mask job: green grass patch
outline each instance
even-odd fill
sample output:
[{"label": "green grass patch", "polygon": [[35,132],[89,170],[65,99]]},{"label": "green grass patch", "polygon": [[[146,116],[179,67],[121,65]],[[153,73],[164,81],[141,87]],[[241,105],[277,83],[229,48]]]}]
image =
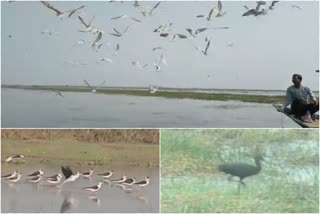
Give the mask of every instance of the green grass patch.
[{"label": "green grass patch", "polygon": [[[217,129],[211,130],[207,129],[199,130],[182,129],[161,130],[161,212],[227,212],[303,212],[318,213],[319,164],[319,133],[317,129],[255,129]],[[262,163],[262,169],[259,174],[245,179],[247,186],[241,189],[240,196],[237,189],[238,182],[227,182],[227,175],[217,170],[219,164],[231,162],[243,162],[254,165],[253,156],[258,151],[263,154],[265,159]]]},{"label": "green grass patch", "polygon": [[23,142],[11,139],[2,139],[2,161],[8,156],[15,154],[23,154],[28,157],[38,160],[44,160],[48,161],[59,160],[67,160],[81,163],[104,164],[128,164],[143,165],[149,162],[158,165],[159,161],[159,145],[149,144],[129,144],[124,143],[118,144],[104,144],[64,140],[55,141],[43,140],[38,140]]},{"label": "green grass patch", "polygon": [[[236,100],[245,102],[262,103],[282,103],[284,99],[284,96],[278,96],[256,95],[249,95],[226,93],[207,93],[195,92],[179,91],[161,90],[153,94],[149,93],[149,90],[143,89],[117,89],[99,88],[96,93],[107,94],[127,95],[138,96],[163,97],[168,98],[185,99],[208,100],[217,100],[221,101]],[[91,88],[80,86],[35,86],[13,85],[6,85],[1,87],[6,88],[26,89],[31,90],[58,90],[64,92],[91,92]]]}]

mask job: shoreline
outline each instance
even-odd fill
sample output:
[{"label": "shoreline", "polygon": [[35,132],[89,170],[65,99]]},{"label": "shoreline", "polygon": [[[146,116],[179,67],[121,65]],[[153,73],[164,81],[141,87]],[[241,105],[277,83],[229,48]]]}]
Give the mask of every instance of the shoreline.
[{"label": "shoreline", "polygon": [[[236,100],[244,102],[257,103],[263,103],[267,104],[276,103],[282,103],[286,95],[281,96],[277,95],[273,96],[269,95],[252,95],[246,94],[224,93],[192,92],[188,91],[176,90],[171,90],[160,88],[158,92],[151,94],[148,89],[144,88],[107,88],[98,88],[95,93],[100,94],[118,95],[139,96],[158,97],[178,99],[184,99],[207,100],[212,100],[223,101]],[[38,86],[6,85],[1,85],[2,88],[16,89],[31,90],[58,90],[62,92],[80,92],[91,93],[91,89],[87,87],[83,86]],[[225,91],[222,88],[221,91]]]}]

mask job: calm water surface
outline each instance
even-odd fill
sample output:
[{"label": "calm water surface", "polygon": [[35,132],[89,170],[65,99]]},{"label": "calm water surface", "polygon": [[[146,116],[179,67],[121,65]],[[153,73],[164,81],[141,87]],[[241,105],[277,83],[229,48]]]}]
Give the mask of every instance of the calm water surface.
[{"label": "calm water surface", "polygon": [[[22,179],[18,183],[12,184],[5,180],[1,181],[2,188],[1,193],[1,209],[2,213],[13,212],[47,212],[55,212],[53,213],[66,212],[107,213],[114,212],[121,213],[125,212],[134,213],[155,213],[159,212],[159,168],[139,168],[135,167],[127,168],[114,168],[115,173],[110,179],[116,179],[121,177],[125,174],[129,177],[136,177],[137,180],[144,180],[145,176],[150,176],[150,184],[145,187],[133,187],[132,190],[125,190],[117,186],[105,183],[99,191],[93,194],[89,193],[81,188],[96,185],[101,178],[95,174],[105,172],[107,169],[100,167],[94,167],[95,172],[91,180],[80,178],[74,182],[65,184],[61,189],[49,186],[47,182],[43,181],[38,184],[34,184],[26,181],[27,175],[37,170],[41,167],[45,171],[45,175],[50,176],[61,172],[59,167],[29,166],[23,165],[14,166],[14,168],[24,173]],[[2,168],[2,174],[11,173],[12,168]]]},{"label": "calm water surface", "polygon": [[55,92],[13,89],[2,89],[2,127],[7,128],[103,128],[145,128],[182,128],[186,127],[193,128],[277,128],[285,127],[288,128],[299,127],[287,117],[275,111],[271,104],[246,103],[237,101],[210,101],[186,99],[170,99],[158,97],[149,97],[99,94],[66,92],[64,97],[57,96]]}]

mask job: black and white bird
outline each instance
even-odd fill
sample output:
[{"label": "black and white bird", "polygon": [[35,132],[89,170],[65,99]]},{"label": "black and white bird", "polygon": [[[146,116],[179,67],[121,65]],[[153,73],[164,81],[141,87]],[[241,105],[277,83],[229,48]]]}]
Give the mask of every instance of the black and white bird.
[{"label": "black and white bird", "polygon": [[91,187],[84,187],[83,189],[88,191],[91,192],[96,192],[101,189],[103,182],[102,181],[98,181],[100,182],[96,185]]},{"label": "black and white bird", "polygon": [[49,177],[46,178],[46,181],[51,184],[56,184],[60,183],[60,182],[62,178],[62,176],[59,172],[59,174]]},{"label": "black and white bird", "polygon": [[130,186],[134,184],[136,182],[135,177],[133,178],[128,178],[121,184],[129,185]]},{"label": "black and white bird", "polygon": [[61,186],[65,184],[65,183],[72,182],[73,182],[79,178],[80,174],[80,172],[78,172],[75,174],[73,174],[73,173],[69,166],[62,166],[61,168],[62,172],[65,177],[65,179]]},{"label": "black and white bird", "polygon": [[17,182],[21,179],[22,175],[22,173],[18,173],[15,177],[10,178],[7,180],[13,183],[16,183]]},{"label": "black and white bird", "polygon": [[18,172],[16,171],[12,172],[14,173],[8,174],[1,176],[1,179],[5,179],[3,180],[8,179],[15,177],[16,175],[17,177]]},{"label": "black and white bird", "polygon": [[89,170],[91,171],[87,172],[80,173],[81,176],[85,178],[90,178],[94,171],[95,170],[91,169]]},{"label": "black and white bird", "polygon": [[150,181],[150,178],[148,177],[146,177],[145,180],[139,182],[135,182],[133,185],[138,185],[136,186],[144,187],[148,185],[149,185]]},{"label": "black and white bird", "polygon": [[103,173],[97,175],[104,177],[102,178],[110,178],[113,174],[113,170]]},{"label": "black and white bird", "polygon": [[42,175],[37,175],[39,176],[35,176],[29,179],[27,179],[28,181],[33,183],[37,183],[42,179]]},{"label": "black and white bird", "polygon": [[43,176],[44,175],[44,171],[41,169],[37,171],[34,172],[34,173],[27,175],[30,176],[41,176],[39,175]]},{"label": "black and white bird", "polygon": [[123,178],[118,179],[110,180],[111,182],[116,183],[121,183],[125,181],[126,180],[126,176],[121,177]]},{"label": "black and white bird", "polygon": [[12,161],[16,161],[20,160],[24,158],[24,155],[18,154],[20,155],[16,155],[8,157],[5,161],[7,163],[8,163]]}]

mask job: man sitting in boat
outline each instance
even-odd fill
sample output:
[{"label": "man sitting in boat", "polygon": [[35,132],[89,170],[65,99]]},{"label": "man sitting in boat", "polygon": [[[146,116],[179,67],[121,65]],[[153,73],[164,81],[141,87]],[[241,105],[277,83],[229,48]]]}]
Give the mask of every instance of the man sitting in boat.
[{"label": "man sitting in boat", "polygon": [[[292,81],[294,85],[290,86],[287,90],[286,94],[286,98],[285,102],[282,107],[284,112],[291,114],[293,114],[298,118],[304,121],[305,122],[314,122],[312,121],[317,119],[315,113],[319,111],[319,105],[317,99],[309,88],[304,86],[301,84],[302,78],[303,77],[299,74],[294,74],[292,77]],[[291,109],[287,108],[289,104],[290,106],[291,104]]]}]

